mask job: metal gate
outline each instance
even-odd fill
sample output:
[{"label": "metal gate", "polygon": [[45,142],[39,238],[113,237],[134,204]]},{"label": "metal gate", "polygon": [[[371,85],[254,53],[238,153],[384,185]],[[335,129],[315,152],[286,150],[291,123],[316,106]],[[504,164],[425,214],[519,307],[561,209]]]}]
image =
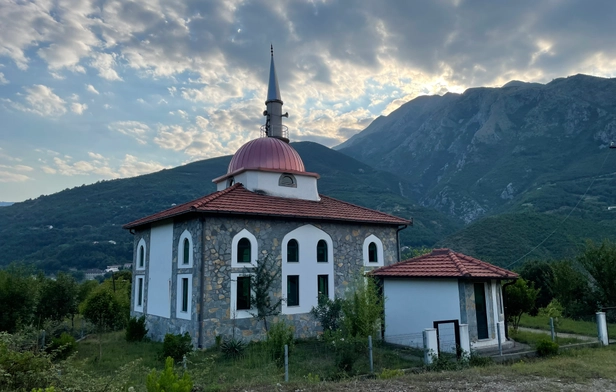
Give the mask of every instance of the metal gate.
[{"label": "metal gate", "polygon": [[460,345],[459,320],[442,320],[440,321],[434,321],[433,326],[437,333],[437,342],[439,354],[442,352],[455,353],[458,358],[459,358],[461,354],[459,349]]}]

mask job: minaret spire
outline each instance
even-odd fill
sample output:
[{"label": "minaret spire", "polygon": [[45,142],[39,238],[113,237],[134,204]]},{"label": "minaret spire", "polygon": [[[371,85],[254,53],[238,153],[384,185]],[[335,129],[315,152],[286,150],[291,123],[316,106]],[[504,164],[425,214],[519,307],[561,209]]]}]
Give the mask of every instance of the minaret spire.
[{"label": "minaret spire", "polygon": [[274,62],[273,45],[271,45],[271,59],[269,79],[267,98],[265,102],[267,109],[264,114],[267,118],[265,127],[266,129],[266,135],[269,137],[275,137],[288,142],[288,135],[287,128],[282,125],[282,117],[288,117],[288,113],[282,114],[282,108],[283,102],[281,98]]}]

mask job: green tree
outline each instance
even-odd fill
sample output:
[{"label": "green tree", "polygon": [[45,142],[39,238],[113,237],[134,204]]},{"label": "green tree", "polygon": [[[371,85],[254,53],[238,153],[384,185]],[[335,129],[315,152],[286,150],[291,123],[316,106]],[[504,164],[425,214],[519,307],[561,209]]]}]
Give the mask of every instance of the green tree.
[{"label": "green tree", "polygon": [[281,269],[274,258],[268,254],[259,259],[253,270],[250,281],[251,287],[251,305],[255,310],[251,313],[258,321],[263,321],[265,330],[268,331],[267,318],[280,314],[280,306],[282,302],[282,298],[275,299],[272,294],[276,285],[280,282],[281,273]]},{"label": "green tree", "polygon": [[60,321],[67,317],[72,317],[77,311],[77,305],[78,285],[73,276],[63,273],[59,273],[55,280],[51,279],[44,279],[41,285],[40,292],[40,298],[37,308],[37,317],[41,320],[49,320]]},{"label": "green tree", "polygon": [[513,284],[506,287],[506,299],[507,319],[511,322],[514,329],[518,329],[521,317],[524,313],[528,313],[535,308],[536,300],[540,289],[535,289],[532,282],[529,283],[521,277]]},{"label": "green tree", "polygon": [[146,387],[147,392],[190,392],[193,388],[193,383],[188,373],[184,373],[182,377],[180,378],[174,369],[174,360],[170,357],[166,357],[165,366],[164,370],[159,373],[155,370],[154,370],[147,376]]},{"label": "green tree", "polygon": [[597,300],[604,306],[612,306],[616,305],[616,243],[605,240],[599,246],[590,241],[586,242],[586,247],[583,253],[578,257],[578,261],[584,269],[592,278],[592,286],[595,290]]},{"label": "green tree", "polygon": [[113,293],[103,288],[92,293],[86,300],[83,307],[82,312],[85,318],[91,322],[97,327],[99,334],[99,361],[102,357],[102,336],[106,329],[110,329],[119,325],[122,321],[121,306]]},{"label": "green tree", "polygon": [[536,307],[528,313],[531,315],[537,316],[537,309],[546,307],[552,300],[554,296],[552,290],[554,275],[552,265],[546,261],[538,260],[534,260],[532,261],[528,261],[523,264],[519,271],[520,276],[528,282],[532,282],[536,288],[540,290],[537,298]]},{"label": "green tree", "polygon": [[355,278],[350,291],[348,291],[342,305],[344,332],[349,336],[360,338],[365,338],[369,336],[376,336],[379,329],[384,311],[384,300],[374,277],[361,275]]},{"label": "green tree", "polygon": [[563,315],[570,318],[584,318],[594,313],[596,306],[596,301],[593,296],[589,283],[587,274],[576,267],[571,260],[563,260],[553,263],[552,262],[553,278],[551,289],[555,299],[557,299],[564,308]]},{"label": "green tree", "polygon": [[39,280],[33,275],[33,270],[22,265],[16,264],[11,264],[6,270],[0,270],[0,331],[6,331],[12,333],[22,326],[31,324],[34,320],[35,313],[39,297]]}]

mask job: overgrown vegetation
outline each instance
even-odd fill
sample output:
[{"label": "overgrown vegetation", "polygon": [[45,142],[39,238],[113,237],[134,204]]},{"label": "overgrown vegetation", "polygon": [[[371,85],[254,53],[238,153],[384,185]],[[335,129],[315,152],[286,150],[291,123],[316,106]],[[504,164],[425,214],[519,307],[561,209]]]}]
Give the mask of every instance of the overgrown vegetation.
[{"label": "overgrown vegetation", "polygon": [[282,298],[275,299],[273,296],[274,289],[280,280],[282,271],[275,259],[270,255],[263,255],[254,266],[251,276],[250,274],[251,305],[255,310],[252,315],[258,320],[263,322],[265,330],[268,330],[267,318],[280,314],[280,307],[282,303]]},{"label": "overgrown vegetation", "polygon": [[128,322],[125,335],[128,342],[138,342],[143,341],[146,337],[148,330],[146,327],[146,323],[145,316],[138,317],[140,318],[131,317]]},{"label": "overgrown vegetation", "polygon": [[177,361],[183,360],[184,355],[190,353],[193,349],[191,336],[187,332],[182,335],[180,334],[171,334],[167,333],[164,338],[163,345],[163,350],[162,355],[164,358],[169,357]]}]

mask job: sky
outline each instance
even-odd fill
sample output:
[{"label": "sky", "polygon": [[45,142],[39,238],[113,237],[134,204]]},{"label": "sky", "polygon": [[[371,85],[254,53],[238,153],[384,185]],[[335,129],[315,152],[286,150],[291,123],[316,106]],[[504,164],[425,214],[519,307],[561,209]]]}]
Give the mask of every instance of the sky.
[{"label": "sky", "polygon": [[531,0],[501,1],[429,0],[353,0],[339,1],[313,0],[261,1],[225,0],[53,0],[0,0],[0,201],[19,201],[102,180],[136,176],[196,161],[234,153],[244,143],[260,136],[270,59],[270,44],[273,44],[280,89],[292,141],[314,141],[332,148],[368,126],[378,115],[386,115],[419,95],[461,92],[472,86],[500,86],[511,80],[546,83],[555,78],[581,73],[612,78],[616,72],[616,1]]}]

